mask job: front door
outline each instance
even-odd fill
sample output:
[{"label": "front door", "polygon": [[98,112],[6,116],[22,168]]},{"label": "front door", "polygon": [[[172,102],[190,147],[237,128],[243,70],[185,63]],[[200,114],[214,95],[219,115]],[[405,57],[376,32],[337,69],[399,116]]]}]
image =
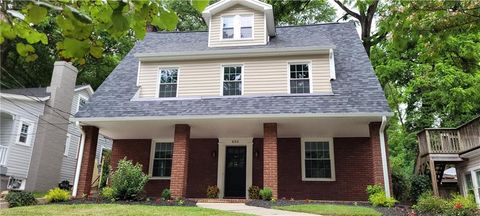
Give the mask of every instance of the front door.
[{"label": "front door", "polygon": [[245,197],[246,187],[246,146],[236,146],[232,147],[228,146],[226,148],[225,181],[225,188],[224,197]]}]

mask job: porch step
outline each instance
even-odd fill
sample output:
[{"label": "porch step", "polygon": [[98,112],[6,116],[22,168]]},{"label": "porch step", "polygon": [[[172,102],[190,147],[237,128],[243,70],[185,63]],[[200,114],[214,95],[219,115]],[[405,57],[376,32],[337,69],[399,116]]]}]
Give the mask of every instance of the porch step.
[{"label": "porch step", "polygon": [[245,203],[246,201],[246,199],[220,199],[202,198],[194,198],[190,200],[192,200],[196,201],[198,203]]}]

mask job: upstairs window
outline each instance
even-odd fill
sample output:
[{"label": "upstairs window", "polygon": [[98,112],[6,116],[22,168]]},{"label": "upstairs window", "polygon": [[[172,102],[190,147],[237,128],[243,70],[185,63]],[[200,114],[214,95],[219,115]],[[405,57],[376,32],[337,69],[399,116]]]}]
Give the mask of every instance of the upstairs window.
[{"label": "upstairs window", "polygon": [[289,66],[290,88],[290,93],[293,94],[310,93],[310,84],[311,86],[310,79],[310,67],[309,63],[290,63]]},{"label": "upstairs window", "polygon": [[177,95],[177,84],[178,68],[161,68],[160,71],[159,82],[159,86],[158,97],[162,98],[169,97],[176,97]]},{"label": "upstairs window", "polygon": [[234,16],[224,16],[220,19],[222,19],[222,39],[248,39],[253,38],[253,15],[238,15]]},{"label": "upstairs window", "polygon": [[16,142],[19,144],[24,145],[30,145],[31,131],[32,127],[31,123],[21,120],[19,125]]},{"label": "upstairs window", "polygon": [[77,108],[76,111],[78,112],[82,107],[86,105],[88,99],[85,97],[81,95],[79,95],[78,100]]},{"label": "upstairs window", "polygon": [[233,95],[242,95],[242,66],[240,65],[233,65],[235,66],[229,65],[231,66],[223,66],[223,94],[224,96]]}]

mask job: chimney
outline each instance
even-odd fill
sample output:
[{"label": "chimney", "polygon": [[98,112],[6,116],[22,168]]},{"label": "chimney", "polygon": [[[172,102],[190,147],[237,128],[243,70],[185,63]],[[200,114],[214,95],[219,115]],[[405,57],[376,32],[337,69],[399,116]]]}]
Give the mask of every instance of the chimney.
[{"label": "chimney", "polygon": [[54,187],[59,183],[65,142],[66,142],[72,103],[78,70],[70,63],[63,61],[55,61],[50,86],[45,90],[50,94],[50,98],[46,103],[44,110],[44,114],[40,116],[39,122],[35,139],[26,186],[26,190],[45,191]]}]

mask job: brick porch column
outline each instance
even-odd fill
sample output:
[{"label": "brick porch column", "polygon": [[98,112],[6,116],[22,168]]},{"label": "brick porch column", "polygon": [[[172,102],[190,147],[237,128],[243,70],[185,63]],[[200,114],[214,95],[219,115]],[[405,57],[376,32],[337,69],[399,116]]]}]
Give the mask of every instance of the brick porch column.
[{"label": "brick porch column", "polygon": [[273,198],[278,198],[278,159],[277,136],[277,123],[264,123],[263,152],[263,183],[264,187],[268,187],[272,189],[273,194]]},{"label": "brick porch column", "polygon": [[[384,185],[383,166],[382,162],[381,149],[380,139],[379,134],[380,130],[381,122],[372,122],[369,124],[370,142],[372,154],[372,158],[373,178],[373,183],[376,184]],[[385,135],[385,141],[387,156],[387,162],[388,160],[388,148],[387,139]],[[391,190],[391,179],[389,175],[390,187],[390,192]],[[389,168],[388,172],[390,176],[390,172],[391,173]],[[390,167],[389,164],[388,167]]]},{"label": "brick porch column", "polygon": [[78,183],[78,187],[76,197],[82,197],[82,195],[90,195],[91,185],[93,172],[94,168],[94,164],[97,146],[98,137],[99,133],[99,128],[92,126],[81,126],[85,134],[83,152],[81,161],[80,172]]},{"label": "brick porch column", "polygon": [[188,170],[188,156],[189,150],[190,130],[190,126],[185,124],[175,124],[174,140],[172,162],[172,166],[170,186],[172,197],[185,197],[186,195],[187,182]]}]

